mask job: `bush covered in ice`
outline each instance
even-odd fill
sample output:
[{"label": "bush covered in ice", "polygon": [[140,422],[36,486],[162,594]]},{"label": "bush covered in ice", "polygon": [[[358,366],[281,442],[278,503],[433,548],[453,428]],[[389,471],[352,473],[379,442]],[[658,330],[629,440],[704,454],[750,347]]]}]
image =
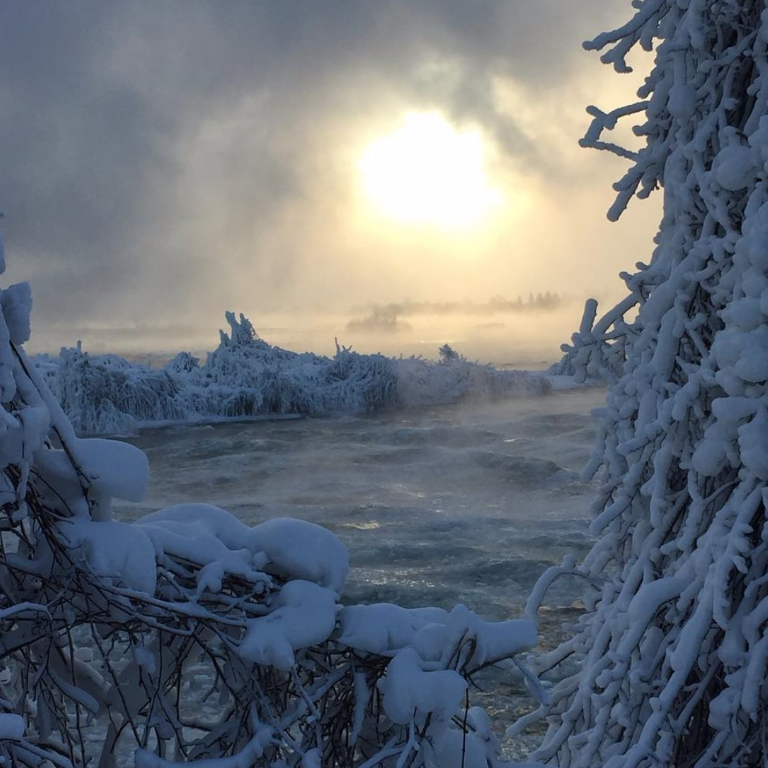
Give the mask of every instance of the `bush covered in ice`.
[{"label": "bush covered in ice", "polygon": [[500,370],[468,361],[454,352],[436,364],[420,358],[394,359],[377,354],[360,354],[339,345],[333,358],[281,349],[259,338],[248,318],[227,312],[230,333],[220,332],[220,346],[202,363],[190,354],[182,351],[161,371],[111,355],[90,356],[79,347],[63,350],[57,361],[43,356],[36,363],[79,434],[112,433],[131,430],[149,423],[290,414],[322,415],[367,413],[387,408],[446,404],[474,396],[500,397],[523,393],[543,393],[549,385],[544,378],[524,372]]},{"label": "bush covered in ice", "polygon": [[479,670],[531,647],[536,642],[536,627],[527,619],[488,624],[466,608],[406,610],[389,604],[343,606],[340,600],[348,569],[346,550],[333,533],[299,520],[274,519],[249,528],[225,510],[205,504],[185,504],[156,511],[131,524],[112,519],[111,499],[141,500],[149,471],[145,454],[129,444],[97,438],[79,438],[43,379],[45,373],[60,376],[58,395],[84,426],[95,431],[118,417],[113,402],[130,403],[131,413],[144,420],[174,413],[179,376],[204,371],[234,414],[258,405],[237,405],[237,387],[279,399],[275,408],[294,408],[304,394],[276,385],[286,368],[307,367],[306,378],[323,382],[319,402],[369,403],[388,398],[392,362],[343,350],[330,362],[277,350],[258,340],[246,320],[230,318],[232,331],[202,368],[190,356],[178,356],[166,371],[138,370],[118,358],[104,357],[96,364],[78,349],[64,353],[58,366],[33,367],[20,345],[29,336],[29,287],[15,285],[0,293],[0,567],[0,761],[3,765],[66,768],[132,763],[141,768],[163,768],[187,761],[211,768],[343,768],[404,765],[476,768],[499,766],[499,746],[483,710],[470,705],[469,680]]},{"label": "bush covered in ice", "polygon": [[[768,297],[768,9],[755,0],[638,0],[634,17],[623,27],[599,36],[586,47],[606,50],[601,59],[627,72],[626,56],[636,46],[656,50],[655,63],[634,104],[606,113],[590,107],[594,121],[583,143],[616,152],[631,161],[609,216],[616,219],[633,195],[644,197],[663,186],[664,212],[652,260],[624,278],[631,295],[597,324],[590,310],[576,344],[573,363],[584,369],[622,343],[616,366],[609,360],[611,384],[600,428],[600,445],[590,471],[603,470],[603,485],[595,506],[594,530],[602,536],[578,571],[591,586],[574,637],[542,661],[541,670],[576,657],[583,667],[553,688],[550,705],[526,720],[548,717],[549,729],[535,758],[549,764],[577,767],[753,768],[766,765],[768,725]],[[643,116],[634,133],[648,140],[639,152],[626,151],[600,136],[627,115]],[[620,319],[635,305],[638,316],[622,328]],[[613,344],[607,335],[612,325],[619,330]]]}]

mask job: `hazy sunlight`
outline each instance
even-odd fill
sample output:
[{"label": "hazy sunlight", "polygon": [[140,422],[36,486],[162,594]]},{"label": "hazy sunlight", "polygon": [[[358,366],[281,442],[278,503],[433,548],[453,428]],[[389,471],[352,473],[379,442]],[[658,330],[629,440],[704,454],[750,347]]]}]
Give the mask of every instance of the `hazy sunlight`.
[{"label": "hazy sunlight", "polygon": [[405,116],[402,127],[396,132],[373,141],[367,148],[359,164],[366,196],[375,208],[398,222],[406,224],[425,224],[444,229],[467,228],[479,225],[489,214],[499,209],[504,199],[503,193],[491,186],[485,172],[483,139],[478,131],[458,131],[438,113],[410,113]]}]

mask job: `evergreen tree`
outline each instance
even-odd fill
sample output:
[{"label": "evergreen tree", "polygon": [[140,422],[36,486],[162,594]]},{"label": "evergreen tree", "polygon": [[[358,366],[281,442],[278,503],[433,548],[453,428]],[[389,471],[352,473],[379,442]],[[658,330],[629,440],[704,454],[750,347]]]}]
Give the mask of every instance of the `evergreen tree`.
[{"label": "evergreen tree", "polygon": [[[561,766],[705,768],[768,765],[767,664],[768,654],[768,487],[768,165],[768,13],[763,0],[635,0],[632,20],[586,44],[620,72],[630,71],[625,57],[638,46],[655,52],[655,61],[635,103],[607,113],[590,106],[594,122],[581,144],[614,152],[632,161],[608,217],[616,220],[632,197],[663,189],[663,216],[650,263],[623,277],[631,294],[599,324],[607,344],[619,337],[625,359],[609,389],[600,427],[600,444],[590,472],[603,471],[593,530],[601,536],[579,570],[590,586],[583,618],[578,622],[574,636],[542,661],[542,670],[573,656],[584,661],[580,671],[556,684],[548,706],[517,724],[547,716],[550,726],[534,759]],[[647,142],[635,153],[602,138],[622,117],[639,116],[634,132]],[[548,581],[570,569],[566,566],[546,574],[532,602],[531,609]],[[637,317],[624,325],[624,314],[637,305]]]}]

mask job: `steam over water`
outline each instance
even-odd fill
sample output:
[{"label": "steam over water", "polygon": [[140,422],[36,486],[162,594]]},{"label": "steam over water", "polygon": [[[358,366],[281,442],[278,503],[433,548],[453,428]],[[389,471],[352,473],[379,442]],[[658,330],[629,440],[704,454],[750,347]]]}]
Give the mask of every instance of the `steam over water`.
[{"label": "steam over water", "polygon": [[[299,517],[328,527],[343,541],[349,551],[352,569],[344,597],[351,602],[396,602],[405,606],[435,605],[449,609],[459,601],[489,620],[517,616],[539,574],[571,550],[581,557],[591,542],[587,532],[592,486],[579,480],[578,473],[588,458],[594,438],[594,420],[588,413],[604,401],[603,389],[553,391],[550,395],[362,417],[269,420],[148,430],[131,441],[148,453],[152,473],[147,500],[141,505],[122,505],[118,514],[131,519],[160,507],[187,501],[205,501],[224,507],[250,525],[277,516]],[[503,725],[528,698],[518,682],[498,672],[483,703]],[[541,628],[544,642],[551,646],[581,587],[562,581],[551,592]]]}]

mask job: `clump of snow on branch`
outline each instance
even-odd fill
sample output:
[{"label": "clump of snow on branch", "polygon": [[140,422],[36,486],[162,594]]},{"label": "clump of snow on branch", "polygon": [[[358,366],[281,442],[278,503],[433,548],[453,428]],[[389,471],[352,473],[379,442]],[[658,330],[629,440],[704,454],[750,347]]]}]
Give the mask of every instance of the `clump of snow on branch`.
[{"label": "clump of snow on branch", "polygon": [[[97,438],[79,438],[46,384],[44,367],[34,367],[20,345],[29,335],[29,286],[13,286],[0,293],[0,633],[0,764],[33,768],[135,765],[139,768],[165,768],[182,763],[213,767],[296,768],[372,768],[378,766],[493,768],[501,765],[499,744],[482,709],[470,705],[469,682],[477,671],[531,648],[537,639],[532,621],[485,622],[466,608],[405,610],[393,605],[342,605],[341,597],[348,571],[347,552],[330,531],[300,520],[274,519],[249,528],[224,509],[205,504],[182,504],[153,512],[131,524],[112,519],[111,499],[141,500],[149,478],[146,455],[129,444]],[[125,361],[107,356],[94,366],[79,349],[65,354],[60,365],[80,371],[58,395],[77,413],[88,413],[87,393],[103,392],[99,406],[107,413],[108,396],[132,397],[134,412],[151,416],[153,399],[172,399],[177,383],[167,370],[136,377]],[[308,378],[320,375],[313,356],[296,356],[260,342],[246,319],[230,320],[232,330],[205,366],[220,388],[255,387],[250,377],[264,376],[255,360],[309,366]],[[345,401],[357,398],[367,376],[384,358],[362,361],[345,349],[326,365],[328,391],[353,386]],[[191,375],[199,368],[190,356],[179,356],[170,369]],[[84,423],[96,428],[100,422],[91,414]]]},{"label": "clump of snow on branch", "polygon": [[150,423],[290,414],[320,415],[365,413],[385,409],[452,403],[470,397],[499,397],[527,393],[544,393],[549,383],[542,377],[523,372],[502,370],[468,361],[452,350],[436,364],[420,358],[394,359],[377,354],[359,354],[339,344],[333,358],[281,349],[259,338],[248,318],[227,312],[230,333],[220,332],[220,345],[203,363],[189,353],[180,352],[162,371],[127,361],[115,355],[90,356],[79,347],[63,350],[57,361],[44,356],[35,361],[79,434],[122,433]]},{"label": "clump of snow on branch", "polygon": [[[594,531],[602,536],[577,572],[591,585],[574,637],[541,661],[540,672],[573,658],[581,661],[581,671],[560,681],[552,691],[550,704],[517,725],[546,717],[550,728],[533,758],[544,763],[575,767],[638,768],[662,765],[679,768],[750,767],[764,764],[768,739],[768,523],[768,112],[768,11],[759,0],[638,0],[634,17],[624,26],[597,38],[586,47],[605,51],[601,60],[627,72],[626,56],[636,46],[655,51],[655,63],[634,104],[608,113],[592,108],[593,123],[583,144],[618,153],[631,161],[608,217],[617,218],[632,196],[645,197],[658,187],[664,190],[663,216],[651,262],[624,278],[631,295],[600,322],[591,306],[574,347],[573,364],[584,372],[621,344],[616,358],[608,360],[610,385],[596,455],[588,473],[602,471],[603,484],[595,506]],[[640,119],[633,132],[647,139],[645,148],[631,153],[602,138],[621,118],[632,115]],[[624,314],[637,306],[637,317],[622,326]],[[572,569],[565,567],[546,576],[545,582]],[[612,325],[618,331],[613,343],[607,334]]]}]

